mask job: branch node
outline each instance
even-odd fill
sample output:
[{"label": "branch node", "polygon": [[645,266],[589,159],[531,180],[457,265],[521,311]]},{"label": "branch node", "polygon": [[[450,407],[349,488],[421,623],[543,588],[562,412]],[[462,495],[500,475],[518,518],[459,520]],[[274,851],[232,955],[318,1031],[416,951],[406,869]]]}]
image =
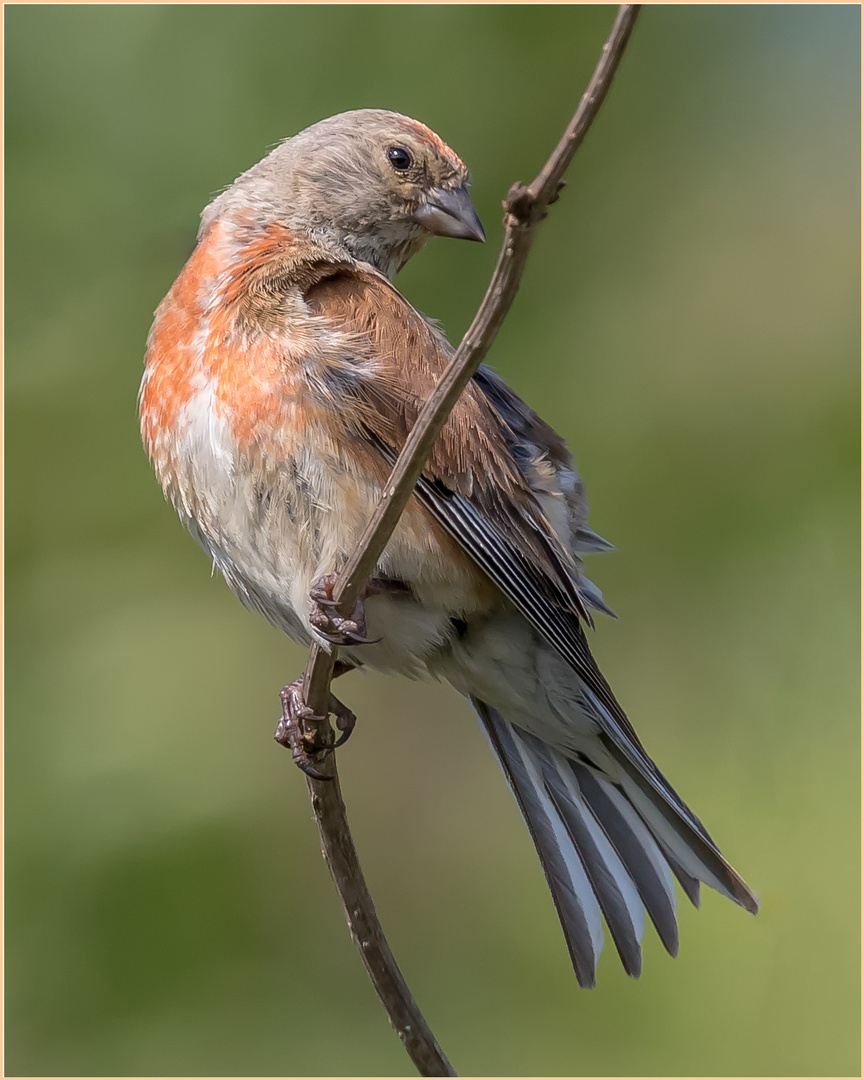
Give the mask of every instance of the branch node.
[{"label": "branch node", "polygon": [[564,188],[567,186],[565,181],[561,180],[558,183],[554,193],[549,200],[549,206],[559,201],[560,195]]},{"label": "branch node", "polygon": [[533,217],[536,201],[529,187],[517,181],[511,187],[502,205],[508,217],[507,223],[508,227],[523,227],[533,224]]}]

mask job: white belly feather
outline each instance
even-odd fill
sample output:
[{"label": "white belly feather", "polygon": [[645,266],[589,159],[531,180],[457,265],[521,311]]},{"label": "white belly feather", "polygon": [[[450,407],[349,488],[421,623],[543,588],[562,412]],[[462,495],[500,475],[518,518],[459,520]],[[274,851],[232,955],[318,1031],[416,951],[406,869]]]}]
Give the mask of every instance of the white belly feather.
[{"label": "white belly feather", "polygon": [[[302,644],[317,636],[307,620],[311,609],[309,590],[316,579],[342,565],[378,502],[379,489],[355,474],[338,447],[306,443],[298,454],[282,457],[261,452],[242,453],[226,419],[218,414],[212,387],[205,384],[184,408],[175,428],[170,453],[174,460],[173,479],[167,491],[181,519],[242,602]],[[438,549],[421,551],[398,530],[379,564],[381,574],[416,587],[423,603],[408,594],[372,596],[366,601],[369,638],[383,640],[356,651],[357,662],[420,677],[426,673],[425,656],[442,646],[452,632],[449,617],[465,608],[465,582],[451,580]],[[429,575],[437,563],[439,573]]]}]

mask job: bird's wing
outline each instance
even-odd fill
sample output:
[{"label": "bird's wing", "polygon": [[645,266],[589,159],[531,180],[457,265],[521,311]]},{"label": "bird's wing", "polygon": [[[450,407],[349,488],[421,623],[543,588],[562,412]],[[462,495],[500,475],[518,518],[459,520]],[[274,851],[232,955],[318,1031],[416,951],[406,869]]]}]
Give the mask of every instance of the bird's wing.
[{"label": "bird's wing", "polygon": [[[707,849],[720,855],[698,818],[690,811],[651,760],[591,655],[582,623],[589,621],[575,550],[583,524],[577,515],[572,536],[563,536],[550,524],[549,502],[568,498],[554,477],[573,465],[561,439],[492,374],[481,370],[464,391],[434,447],[416,489],[417,498],[576,673],[590,693],[597,724],[617,758],[646,784],[670,811],[705,841]],[[369,378],[350,382],[350,392],[363,398],[364,435],[391,465],[454,350],[444,337],[407,302],[386,278],[367,267],[344,268],[308,287],[303,296],[311,312],[358,344],[358,361],[374,358],[374,369]],[[559,467],[538,491],[538,480],[548,463]]]},{"label": "bird's wing", "polygon": [[[567,537],[553,528],[541,501],[565,503],[565,495],[550,467],[541,491],[539,477],[545,464],[572,465],[562,440],[495,377],[484,371],[473,379],[458,402],[433,449],[417,488],[417,498],[562,656],[608,708],[613,732],[643,765],[648,758],[592,658],[581,623],[590,620],[580,588],[580,567]],[[375,358],[374,376],[352,382],[350,392],[363,397],[365,433],[392,465],[421,409],[454,350],[436,328],[426,321],[383,276],[368,268],[345,268],[311,285],[303,294],[310,311],[349,339],[364,344],[357,361]]]},{"label": "bird's wing", "polygon": [[[539,458],[542,450],[525,446],[478,384],[471,384],[457,404],[434,447],[417,492],[421,502],[507,595],[527,608],[554,633],[557,623],[589,621],[586,597],[582,595],[578,559],[572,554],[566,529],[557,533],[547,517],[559,503],[565,517],[564,495],[556,488],[551,468],[542,495],[550,504],[548,512],[537,493],[544,481],[540,464],[529,459],[532,452]],[[304,297],[312,313],[327,316],[330,323],[351,340],[367,344],[362,359],[375,358],[374,376],[352,383],[352,394],[363,397],[365,433],[391,465],[454,350],[439,331],[414,310],[384,277],[369,269],[341,272],[308,288]]]}]

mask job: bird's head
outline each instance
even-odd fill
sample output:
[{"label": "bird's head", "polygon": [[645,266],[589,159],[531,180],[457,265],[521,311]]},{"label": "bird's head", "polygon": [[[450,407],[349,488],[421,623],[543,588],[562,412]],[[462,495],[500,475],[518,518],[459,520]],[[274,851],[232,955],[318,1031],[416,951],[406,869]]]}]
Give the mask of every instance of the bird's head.
[{"label": "bird's head", "polygon": [[391,278],[423,244],[430,234],[483,241],[484,231],[468,193],[468,171],[458,156],[429,128],[415,120],[391,111],[365,109],[340,114],[321,121],[287,140],[246,173],[204,213],[210,215],[250,204],[261,216],[281,222],[320,245],[345,249],[352,257],[371,263]]}]

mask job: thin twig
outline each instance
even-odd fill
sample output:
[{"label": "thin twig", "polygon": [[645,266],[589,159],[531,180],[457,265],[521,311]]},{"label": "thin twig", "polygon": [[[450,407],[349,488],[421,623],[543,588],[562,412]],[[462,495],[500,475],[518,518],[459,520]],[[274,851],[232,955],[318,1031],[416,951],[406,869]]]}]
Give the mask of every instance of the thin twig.
[{"label": "thin twig", "polygon": [[311,804],[320,835],[323,853],[336,883],[350,932],[373,984],[392,1022],[420,1076],[439,1077],[456,1075],[423,1017],[396,963],[382,929],[364,878],[348,824],[334,762],[335,754],[330,754],[318,768],[325,775],[332,775],[332,780],[325,782],[307,777]]},{"label": "thin twig", "polygon": [[[349,560],[339,573],[332,595],[346,614],[352,609],[373,572],[421,474],[433,446],[457,400],[489,350],[513,302],[539,224],[560,190],[562,178],[605,98],[629,40],[641,5],[621,5],[591,80],[568,127],[542,170],[530,185],[513,184],[505,202],[505,237],[496,267],[479,310],[435,388],[420,413],[397,460],[374,513]],[[349,828],[338,782],[333,752],[316,767],[329,779],[320,781],[306,777],[324,854],[340,895],[348,924],[376,990],[417,1069],[421,1076],[453,1076],[453,1071],[417,1007],[396,964],[379,923],[363,877]],[[336,650],[328,652],[313,644],[304,674],[304,698],[313,713],[326,719]],[[313,733],[319,742],[333,742],[328,720]]]}]

